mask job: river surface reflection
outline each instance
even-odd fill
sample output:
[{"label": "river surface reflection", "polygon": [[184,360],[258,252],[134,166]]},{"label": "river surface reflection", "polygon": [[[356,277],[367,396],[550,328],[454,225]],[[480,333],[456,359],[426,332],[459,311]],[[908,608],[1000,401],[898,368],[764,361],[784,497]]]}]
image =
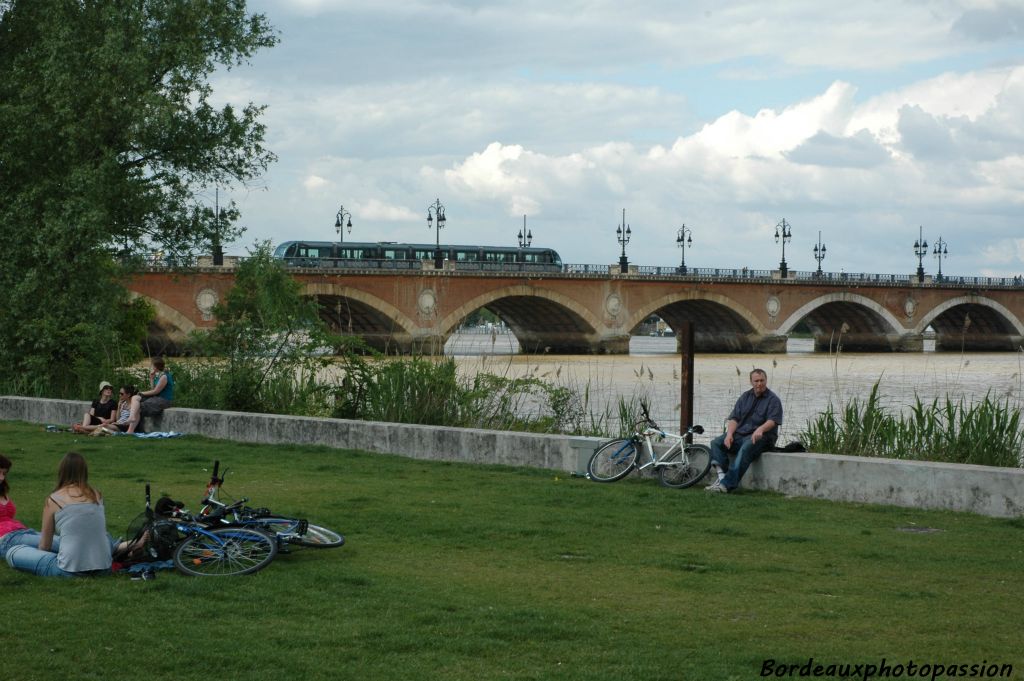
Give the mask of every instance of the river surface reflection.
[{"label": "river surface reflection", "polygon": [[[810,340],[791,340],[786,354],[697,354],[695,358],[694,421],[718,433],[738,394],[749,387],[748,372],[755,367],[768,371],[769,387],[781,396],[786,411],[781,440],[795,439],[808,421],[832,403],[840,406],[853,397],[866,398],[877,381],[884,405],[899,410],[915,403],[915,395],[926,401],[947,396],[978,401],[988,394],[1001,400],[1008,398],[1017,409],[1024,403],[1022,376],[1024,353],[944,353],[929,351],[921,353],[815,353]],[[651,402],[653,415],[669,429],[679,425],[680,385],[680,355],[675,353],[676,339],[636,337],[630,343],[630,355],[527,355],[509,354],[519,349],[512,334],[467,333],[454,335],[446,346],[446,354],[453,355],[463,373],[482,371],[513,377],[532,375],[581,390],[588,387],[596,414],[619,397],[644,396]]]}]

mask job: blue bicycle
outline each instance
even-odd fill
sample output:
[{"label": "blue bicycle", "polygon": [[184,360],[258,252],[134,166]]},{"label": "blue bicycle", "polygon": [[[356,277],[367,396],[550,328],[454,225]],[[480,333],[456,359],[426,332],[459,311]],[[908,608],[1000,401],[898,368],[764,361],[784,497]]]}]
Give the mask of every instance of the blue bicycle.
[{"label": "blue bicycle", "polygon": [[275,537],[255,527],[208,527],[194,519],[188,511],[169,499],[160,499],[155,510],[150,505],[150,486],[146,484],[146,509],[133,524],[135,531],[128,534],[134,538],[127,544],[131,553],[117,559],[127,562],[153,561],[171,559],[176,569],[185,574],[195,576],[229,576],[250,574],[265,568],[277,555],[278,547]]}]

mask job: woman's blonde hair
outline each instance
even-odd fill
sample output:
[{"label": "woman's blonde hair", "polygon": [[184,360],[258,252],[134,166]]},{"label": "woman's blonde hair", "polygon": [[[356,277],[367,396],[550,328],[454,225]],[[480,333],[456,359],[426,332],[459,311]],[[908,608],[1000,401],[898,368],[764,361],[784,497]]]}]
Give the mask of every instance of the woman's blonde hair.
[{"label": "woman's blonde hair", "polygon": [[99,494],[88,482],[88,469],[87,464],[83,456],[76,452],[68,452],[60,462],[58,470],[58,480],[54,491],[71,486],[76,486],[84,496],[94,503],[99,503]]}]

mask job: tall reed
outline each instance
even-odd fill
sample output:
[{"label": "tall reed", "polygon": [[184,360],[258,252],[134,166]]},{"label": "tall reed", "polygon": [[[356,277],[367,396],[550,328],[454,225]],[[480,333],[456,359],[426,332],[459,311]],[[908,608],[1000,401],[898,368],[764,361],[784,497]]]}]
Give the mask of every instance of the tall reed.
[{"label": "tall reed", "polygon": [[892,412],[883,408],[879,395],[879,382],[875,382],[867,400],[851,399],[838,410],[832,405],[810,422],[801,436],[804,446],[811,451],[827,453],[1013,467],[1024,467],[1024,433],[1021,429],[1021,412],[1007,398],[1001,401],[993,399],[989,393],[979,402],[967,402],[962,398],[955,401],[947,395],[944,400],[936,398],[929,403],[923,402],[917,395],[908,413]]}]

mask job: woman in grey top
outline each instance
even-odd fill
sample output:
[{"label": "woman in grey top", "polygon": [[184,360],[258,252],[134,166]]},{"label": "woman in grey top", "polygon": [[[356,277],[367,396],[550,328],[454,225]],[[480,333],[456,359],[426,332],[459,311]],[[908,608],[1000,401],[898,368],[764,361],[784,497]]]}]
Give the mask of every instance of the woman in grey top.
[{"label": "woman in grey top", "polygon": [[[102,495],[89,484],[86,460],[79,454],[69,451],[60,463],[56,488],[47,498],[44,506],[38,548],[23,545],[11,547],[5,558],[11,567],[42,576],[59,576],[70,577],[109,573],[112,561],[111,556],[116,544],[106,532],[105,517]],[[55,534],[60,535],[59,543],[55,542]]]}]

